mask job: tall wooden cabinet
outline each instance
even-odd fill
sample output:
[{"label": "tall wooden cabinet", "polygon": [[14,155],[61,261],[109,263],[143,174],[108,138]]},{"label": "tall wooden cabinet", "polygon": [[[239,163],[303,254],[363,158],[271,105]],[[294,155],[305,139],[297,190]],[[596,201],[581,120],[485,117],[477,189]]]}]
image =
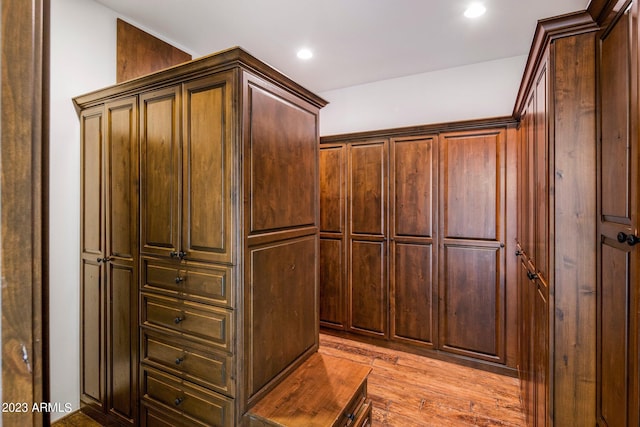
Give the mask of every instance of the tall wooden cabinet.
[{"label": "tall wooden cabinet", "polygon": [[81,400],[87,411],[103,422],[117,422],[131,425],[135,424],[137,415],[138,295],[137,287],[138,257],[138,152],[137,97],[125,97],[83,110],[80,115],[81,127],[82,202],[81,213],[81,334]]},{"label": "tall wooden cabinet", "polygon": [[518,250],[520,269],[518,276],[519,359],[518,367],[521,378],[523,400],[529,426],[594,425],[595,407],[596,329],[596,249],[595,241],[596,200],[594,189],[596,184],[595,91],[595,24],[588,13],[582,12],[541,21],[538,26],[533,47],[516,104],[516,116],[520,118],[518,161]]},{"label": "tall wooden cabinet", "polygon": [[507,311],[507,301],[515,298],[515,292],[507,289],[507,261],[505,249],[516,230],[507,227],[506,208],[515,202],[515,176],[507,177],[506,156],[515,157],[515,128],[512,123],[471,122],[326,137],[321,138],[320,161],[321,208],[321,262],[320,319],[323,327],[353,335],[371,337],[379,342],[429,354],[481,362],[480,366],[493,367],[515,366],[516,330],[509,326],[508,318],[515,318],[515,311]]},{"label": "tall wooden cabinet", "polygon": [[629,0],[610,3],[603,16],[605,22],[597,37],[598,79],[598,192],[597,253],[598,289],[597,320],[596,418],[598,426],[636,426],[640,421],[640,362],[639,358],[640,256],[640,167],[638,124],[639,105],[638,22],[638,2]]},{"label": "tall wooden cabinet", "polygon": [[[234,48],[202,59],[75,98],[83,123],[83,220],[83,407],[89,412],[127,412],[127,422],[135,423],[138,412],[140,425],[233,426],[241,424],[243,414],[318,348],[318,236],[319,214],[318,179],[318,111],[326,102],[240,49]],[[121,130],[129,125],[128,139],[118,135],[117,150],[108,151],[112,121]],[[130,115],[118,114],[116,122],[107,114],[126,100]],[[121,216],[112,221],[108,213],[111,204]],[[108,249],[117,243],[118,252]]]}]

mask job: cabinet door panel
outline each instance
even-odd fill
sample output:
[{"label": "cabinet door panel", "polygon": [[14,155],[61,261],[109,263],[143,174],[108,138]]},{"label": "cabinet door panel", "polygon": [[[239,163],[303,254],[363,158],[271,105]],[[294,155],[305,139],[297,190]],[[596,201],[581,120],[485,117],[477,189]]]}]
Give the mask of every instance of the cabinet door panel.
[{"label": "cabinet door panel", "polygon": [[109,301],[108,326],[108,347],[107,370],[109,374],[108,380],[109,408],[111,413],[126,421],[133,423],[135,416],[135,402],[137,398],[137,349],[138,345],[137,328],[138,324],[137,313],[137,282],[134,268],[128,265],[120,265],[113,263],[109,263],[109,278],[108,291]]},{"label": "cabinet door panel", "polygon": [[440,293],[442,303],[441,310],[441,345],[448,350],[462,354],[467,354],[480,358],[503,362],[504,352],[502,336],[504,319],[502,302],[504,292],[500,269],[500,253],[499,248],[445,245],[443,257],[444,268],[442,273]]},{"label": "cabinet door panel", "polygon": [[534,259],[537,270],[543,277],[548,278],[549,248],[549,160],[547,130],[547,110],[547,71],[545,66],[540,73],[536,82],[535,99],[533,156],[534,180],[534,198],[533,202],[534,222]]},{"label": "cabinet door panel", "polygon": [[320,320],[324,326],[344,329],[344,294],[345,284],[344,245],[342,240],[338,239],[330,239],[320,238]]},{"label": "cabinet door panel", "polygon": [[349,281],[350,287],[350,319],[349,324],[350,328],[362,333],[371,334],[379,336],[386,336],[387,332],[388,292],[387,288],[385,242],[352,240],[350,251],[350,277]]},{"label": "cabinet door panel", "polygon": [[350,147],[349,172],[349,199],[351,203],[349,212],[351,224],[350,230],[351,234],[385,235],[386,231],[386,186],[387,178],[386,155],[387,145],[385,141],[380,141],[361,145],[354,145]]},{"label": "cabinet door panel", "polygon": [[82,260],[81,301],[80,313],[81,317],[81,340],[80,344],[81,358],[81,400],[85,403],[98,407],[101,413],[106,404],[105,393],[105,361],[106,351],[104,345],[105,330],[104,315],[104,268],[93,261]]},{"label": "cabinet door panel", "polygon": [[442,142],[442,150],[443,156],[441,164],[443,179],[440,186],[443,204],[442,209],[444,232],[442,237],[490,240],[499,240],[501,232],[499,215],[501,206],[501,152],[504,139],[504,131],[443,135]]},{"label": "cabinet door panel", "polygon": [[81,174],[81,231],[82,245],[81,249],[84,254],[102,255],[104,251],[103,223],[104,199],[102,178],[103,162],[103,109],[100,107],[96,109],[84,111],[81,116],[81,165],[82,169]]},{"label": "cabinet door panel", "polygon": [[597,420],[599,426],[637,425],[639,416],[638,407],[640,384],[638,345],[638,286],[640,274],[640,245],[632,246],[617,239],[630,235],[639,235],[639,219],[640,208],[638,139],[637,132],[633,131],[637,118],[637,101],[630,97],[637,97],[637,70],[633,68],[637,62],[637,46],[631,41],[638,36],[634,17],[637,10],[624,12],[599,39],[600,126],[599,151],[600,168],[598,177],[600,202],[598,220],[598,233],[599,249],[597,257],[599,271],[597,295],[597,364],[596,368]]},{"label": "cabinet door panel", "polygon": [[345,186],[344,167],[346,146],[321,148],[319,161],[320,169],[320,232],[344,233],[345,202],[345,196],[344,192]]},{"label": "cabinet door panel", "polygon": [[185,113],[185,123],[183,143],[183,193],[184,201],[182,247],[188,258],[225,262],[231,262],[231,226],[231,158],[232,116],[233,74],[227,73],[222,75],[197,80],[185,84],[183,94]]},{"label": "cabinet door panel", "polygon": [[137,153],[138,142],[137,121],[137,97],[106,104],[107,122],[107,135],[106,174],[108,199],[107,228],[108,256],[133,260],[137,255],[138,250],[137,243],[138,236],[137,229],[138,218],[137,211],[138,202],[137,185],[138,180]]},{"label": "cabinet door panel", "polygon": [[291,365],[299,357],[317,345],[317,285],[316,281],[317,257],[316,248],[318,244],[315,235],[294,240],[275,243],[251,249],[250,255],[250,287],[245,296],[245,321],[248,325],[249,335],[246,345],[247,372],[249,376],[248,393],[251,397],[276,376]]},{"label": "cabinet door panel", "polygon": [[140,101],[141,107],[141,211],[144,215],[141,219],[141,249],[145,252],[168,256],[170,252],[177,251],[179,247],[180,201],[180,179],[179,175],[180,157],[179,122],[179,97],[178,86],[141,95]]},{"label": "cabinet door panel", "polygon": [[316,114],[295,103],[285,93],[265,85],[258,86],[257,80],[250,82],[248,91],[250,148],[246,154],[250,156],[250,183],[251,187],[250,214],[251,233],[257,233],[280,229],[312,225],[316,225],[317,194],[316,189],[318,180],[317,151]]},{"label": "cabinet door panel", "polygon": [[406,236],[429,237],[433,236],[434,177],[433,172],[433,154],[435,137],[428,137],[419,139],[397,140],[392,141],[393,147],[393,204],[394,226],[393,232],[395,236]]},{"label": "cabinet door panel", "polygon": [[396,243],[395,248],[394,271],[395,275],[393,283],[392,300],[392,334],[393,338],[432,345],[434,341],[434,314],[433,310],[434,302],[432,245]]}]

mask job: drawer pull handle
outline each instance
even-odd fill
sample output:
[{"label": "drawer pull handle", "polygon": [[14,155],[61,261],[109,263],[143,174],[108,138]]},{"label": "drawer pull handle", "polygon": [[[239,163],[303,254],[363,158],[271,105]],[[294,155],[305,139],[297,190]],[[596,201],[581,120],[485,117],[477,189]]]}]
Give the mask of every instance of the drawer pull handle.
[{"label": "drawer pull handle", "polygon": [[175,282],[176,284],[180,284],[180,283],[185,281],[185,279],[186,278],[182,277],[179,276],[175,278]]},{"label": "drawer pull handle", "polygon": [[183,259],[186,257],[187,253],[183,251],[171,251],[170,254],[169,254],[171,258],[177,258],[182,260]]},{"label": "drawer pull handle", "polygon": [[179,406],[184,400],[184,398],[183,397],[180,397],[176,398],[174,402],[175,406]]},{"label": "drawer pull handle", "polygon": [[174,319],[174,323],[177,324],[179,324],[185,320],[185,318],[183,317],[177,317]]},{"label": "drawer pull handle", "polygon": [[176,365],[180,365],[184,360],[184,356],[180,357],[175,359],[175,363]]}]

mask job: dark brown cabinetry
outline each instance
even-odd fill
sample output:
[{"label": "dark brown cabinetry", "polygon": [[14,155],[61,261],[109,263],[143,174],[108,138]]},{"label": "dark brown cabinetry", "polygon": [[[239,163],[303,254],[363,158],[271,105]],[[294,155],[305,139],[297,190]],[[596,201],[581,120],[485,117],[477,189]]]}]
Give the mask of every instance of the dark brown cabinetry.
[{"label": "dark brown cabinetry", "polygon": [[92,414],[103,422],[117,422],[135,425],[137,414],[137,351],[138,343],[137,320],[138,201],[137,100],[135,96],[105,103],[83,111],[81,115],[81,164],[82,170],[81,191],[82,195],[81,228],[81,401]]},{"label": "dark brown cabinetry", "polygon": [[[128,173],[112,168],[117,177],[113,193],[120,201],[122,182],[130,182],[130,210],[125,214],[136,226],[117,223],[118,241],[136,242],[128,252],[129,274],[114,270],[122,257],[101,246],[106,238],[85,234],[84,300],[83,361],[84,405],[119,403],[125,382],[130,391],[131,422],[135,424],[139,393],[140,425],[179,425],[236,426],[249,408],[317,349],[318,341],[318,112],[325,102],[240,49],[236,48],[74,99],[83,119],[83,146],[87,146],[83,216],[92,220],[105,203],[95,197],[112,193],[102,188],[94,164],[102,160],[99,132],[111,105],[125,95],[130,101],[130,138],[122,141],[136,157],[127,158],[121,151],[113,155],[115,166],[132,165]],[[131,374],[123,375],[122,356],[118,356],[117,384],[109,385],[110,347],[100,346],[98,340],[112,333],[122,334],[125,322],[141,326],[128,329],[126,356],[130,359]],[[96,305],[124,295],[94,290],[109,287],[110,276],[118,279],[129,293],[131,303],[111,320],[108,309]],[[90,223],[84,228],[93,231],[99,224]],[[106,264],[115,266],[103,273]],[[137,226],[140,217],[139,248]]]},{"label": "dark brown cabinetry", "polygon": [[607,18],[607,23],[597,38],[598,78],[598,215],[597,230],[598,244],[597,261],[598,271],[596,401],[596,418],[598,426],[638,426],[640,415],[640,388],[638,349],[638,328],[640,268],[639,232],[640,188],[638,129],[639,98],[637,1],[616,1]]},{"label": "dark brown cabinetry", "polygon": [[534,45],[516,105],[516,113],[520,118],[518,162],[518,253],[521,262],[518,278],[519,357],[518,366],[521,378],[523,400],[529,426],[560,425],[594,425],[595,401],[596,330],[595,309],[596,304],[595,231],[596,205],[595,191],[596,150],[595,125],[595,65],[594,38],[596,25],[586,11],[543,21],[538,24]]},{"label": "dark brown cabinetry", "polygon": [[515,342],[516,332],[507,322],[507,300],[516,296],[507,292],[505,245],[512,230],[507,230],[506,205],[515,201],[515,184],[507,191],[506,147],[511,146],[509,155],[515,156],[515,130],[513,126],[463,123],[449,126],[450,132],[438,127],[424,127],[425,133],[405,134],[402,129],[322,138],[320,159],[321,211],[321,282],[320,319],[323,326],[377,339],[409,349],[470,357],[475,360],[493,363],[494,367],[515,364]]}]

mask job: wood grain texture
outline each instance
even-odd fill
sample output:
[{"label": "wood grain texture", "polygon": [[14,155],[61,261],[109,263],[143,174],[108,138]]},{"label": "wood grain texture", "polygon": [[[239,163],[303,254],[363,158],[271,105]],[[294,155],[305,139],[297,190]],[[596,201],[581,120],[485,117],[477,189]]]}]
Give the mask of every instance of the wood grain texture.
[{"label": "wood grain texture", "polygon": [[354,362],[320,353],[315,353],[265,397],[252,408],[249,414],[253,426],[321,427],[342,426],[345,420],[344,411],[349,408],[351,402],[365,382],[371,368]]},{"label": "wood grain texture", "polygon": [[117,21],[116,81],[119,83],[192,60],[191,55],[118,18]]},{"label": "wood grain texture", "polygon": [[508,427],[525,426],[524,416],[520,405],[517,379],[457,365],[429,358],[322,334],[320,338],[320,353],[350,360],[372,369],[368,379],[368,395],[373,403],[372,426],[425,427],[499,426]]},{"label": "wood grain texture", "polygon": [[[31,404],[49,400],[48,343],[48,205],[49,61],[49,15],[50,5],[48,0],[37,0],[28,2],[1,1],[0,48],[1,83],[0,128],[0,265],[2,313],[2,402],[26,402],[30,410],[22,412],[4,412],[0,421],[3,425],[37,426],[48,425],[49,415],[31,411]],[[28,363],[23,359],[26,353]]]}]

